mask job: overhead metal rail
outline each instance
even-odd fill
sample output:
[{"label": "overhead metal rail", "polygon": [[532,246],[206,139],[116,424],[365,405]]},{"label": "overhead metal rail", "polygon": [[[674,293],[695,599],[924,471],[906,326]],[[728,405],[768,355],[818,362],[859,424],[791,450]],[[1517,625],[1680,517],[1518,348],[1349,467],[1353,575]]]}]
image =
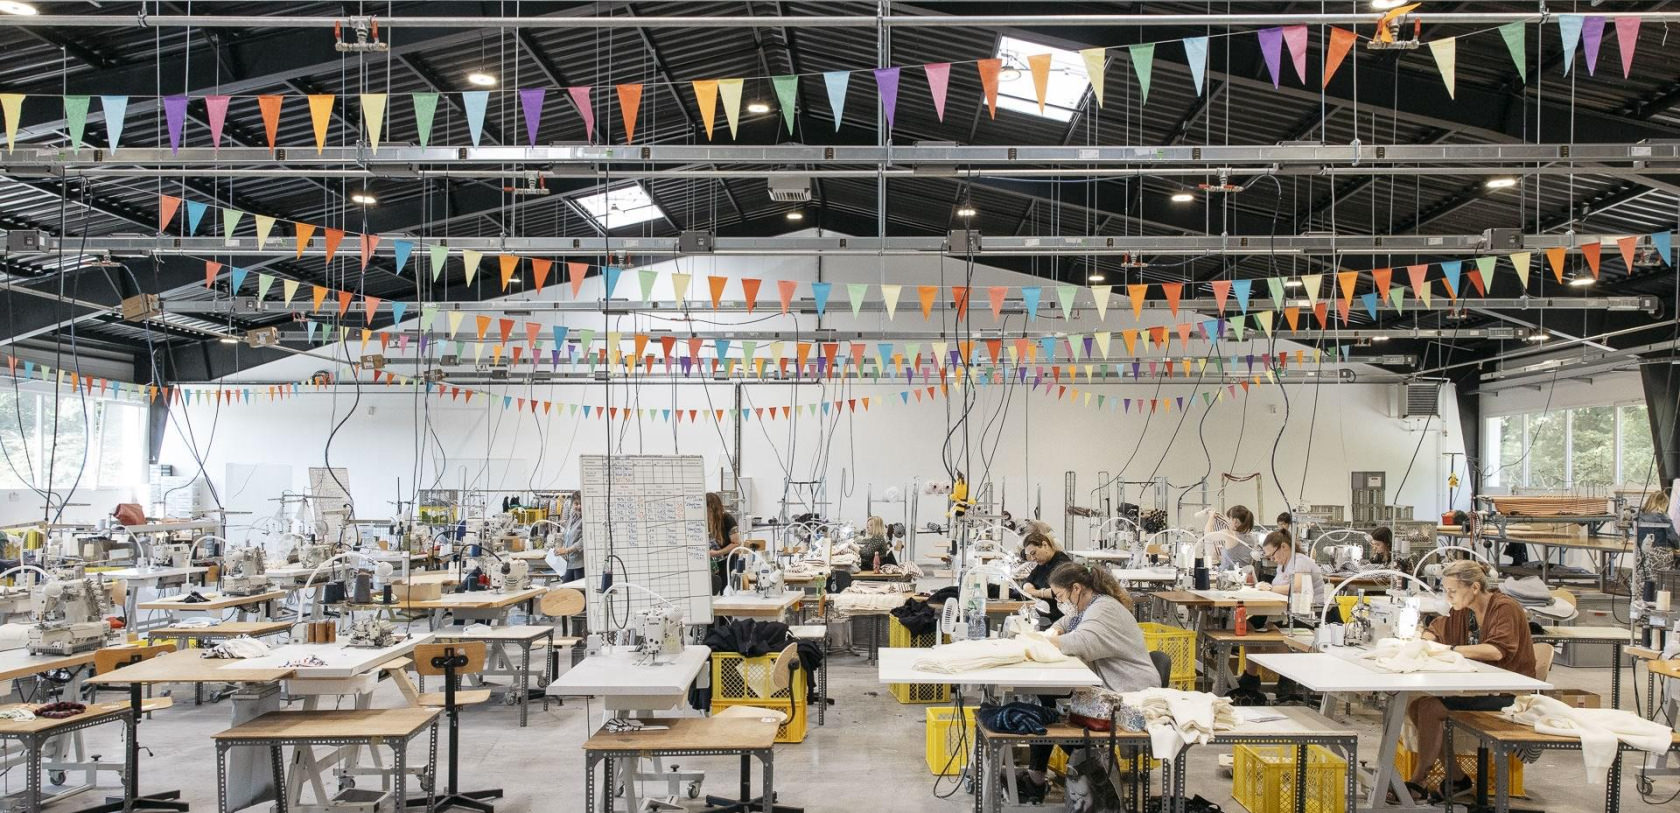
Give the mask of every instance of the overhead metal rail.
[{"label": "overhead metal rail", "polygon": [[[603,385],[634,387],[653,385],[711,385],[716,384],[820,386],[842,382],[838,379],[766,375],[763,379],[744,373],[738,368],[734,376],[710,373],[687,376],[659,372],[626,376],[619,372],[608,377],[604,366],[593,372],[525,371],[502,373],[479,368],[461,367],[462,372],[452,374],[445,369],[443,386],[486,386]],[[1083,375],[1066,381],[1066,385],[1084,391],[1093,386],[1143,387],[1161,392],[1162,397],[1188,396],[1189,388],[1252,382],[1256,375],[1264,376],[1264,369],[1257,364],[1252,374],[1243,369],[1218,374],[1211,363],[1206,371],[1171,377],[1117,377],[1111,371],[1095,373],[1089,383]],[[1286,369],[1272,372],[1280,383],[1371,384],[1396,383],[1408,380],[1409,375],[1382,371],[1359,371],[1344,367],[1322,371]],[[922,389],[935,382],[923,383],[919,376],[914,384],[882,378],[878,380],[846,378],[843,383],[856,389],[842,399],[869,393],[867,389],[910,390]],[[259,381],[228,380],[175,382],[187,386],[203,385],[233,389],[288,385],[300,382],[263,379]],[[365,383],[324,385],[323,391],[360,386],[364,392],[379,392],[387,385]],[[1008,366],[1008,386],[1027,386],[1017,382],[1014,366]],[[989,373],[989,365],[971,365],[976,374]],[[309,394],[317,390],[316,384],[300,387],[299,394]],[[1002,389],[1006,384],[986,384],[988,388]],[[955,384],[955,376],[940,383]]]},{"label": "overhead metal rail", "polygon": [[[761,28],[834,28],[1071,27],[1265,27],[1289,25],[1371,25],[1383,15],[1379,13],[1070,14],[926,15],[907,13],[902,15],[642,16],[557,15],[553,16],[377,16],[379,26],[389,29],[471,29]],[[0,21],[0,25],[37,28],[330,28],[368,17],[340,16],[170,14],[166,15],[92,14],[68,15],[9,16]],[[1540,12],[1421,12],[1406,15],[1405,20],[1429,24],[1494,25],[1515,22],[1543,22],[1548,16]],[[1632,10],[1615,15],[1636,17],[1648,23],[1680,22],[1680,12]]]},{"label": "overhead metal rail", "polygon": [[[975,255],[997,256],[1220,255],[1424,255],[1499,253],[1560,247],[1572,248],[1594,242],[1610,246],[1628,233],[1592,234],[1522,234],[1514,230],[1494,230],[1480,234],[1442,235],[1329,235],[1037,236],[980,235]],[[296,258],[296,243],[288,237],[271,236],[260,248],[254,235],[228,238],[124,235],[54,237],[43,233],[40,252],[12,252],[13,259],[61,255],[122,257],[179,256]],[[760,237],[717,237],[708,255],[761,256],[965,256],[970,252],[954,247],[951,236],[898,236],[880,237],[785,235]],[[454,237],[410,236],[415,240],[491,254],[681,256],[678,236],[570,237]],[[393,255],[392,239],[403,239],[404,232],[381,232],[385,238],[373,253],[386,258]],[[316,240],[302,250],[304,256],[325,256],[324,241]],[[339,251],[342,256],[354,256],[354,247]]]},{"label": "overhead metal rail", "polygon": [[415,169],[424,165],[544,165],[562,177],[567,165],[641,167],[651,164],[782,164],[818,168],[853,165],[918,167],[919,174],[960,176],[961,167],[977,165],[1061,165],[1084,172],[1103,165],[1168,166],[1196,165],[1252,172],[1271,166],[1375,167],[1408,164],[1526,164],[1566,161],[1582,164],[1626,164],[1643,168],[1680,163],[1680,141],[1648,141],[1631,144],[1308,144],[1167,146],[955,145],[946,143],[902,145],[657,145],[421,146],[385,143],[376,151],[365,144],[348,146],[293,145],[270,150],[264,147],[123,147],[119,149],[22,146],[0,156],[0,172],[21,177],[58,175],[71,168],[92,168],[110,165],[257,167],[367,166],[375,176],[412,177]]}]

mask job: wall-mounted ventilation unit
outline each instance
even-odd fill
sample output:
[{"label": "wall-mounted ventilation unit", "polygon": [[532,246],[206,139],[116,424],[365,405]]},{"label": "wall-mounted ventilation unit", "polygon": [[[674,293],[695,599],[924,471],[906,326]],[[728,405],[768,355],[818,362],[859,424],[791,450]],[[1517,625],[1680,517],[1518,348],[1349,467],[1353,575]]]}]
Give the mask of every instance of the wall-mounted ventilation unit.
[{"label": "wall-mounted ventilation unit", "polygon": [[1439,417],[1440,381],[1419,380],[1402,384],[1402,417]]}]

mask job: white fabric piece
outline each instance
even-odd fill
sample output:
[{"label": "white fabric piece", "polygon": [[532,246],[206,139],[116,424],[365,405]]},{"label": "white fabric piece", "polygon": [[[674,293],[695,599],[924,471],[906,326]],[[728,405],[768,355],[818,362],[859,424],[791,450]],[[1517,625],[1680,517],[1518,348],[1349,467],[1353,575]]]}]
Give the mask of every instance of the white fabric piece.
[{"label": "white fabric piece", "polygon": [[1360,657],[1371,665],[1388,672],[1401,673],[1430,672],[1434,673],[1475,671],[1473,664],[1451,647],[1437,642],[1420,639],[1405,641],[1393,638],[1383,638]]},{"label": "white fabric piece", "polygon": [[1202,692],[1192,692],[1163,688],[1152,688],[1122,694],[1125,703],[1142,711],[1151,741],[1152,756],[1171,761],[1187,744],[1205,744],[1210,742],[1215,732],[1234,729],[1239,720],[1229,699]]},{"label": "white fabric piece", "polygon": [[205,658],[247,659],[265,656],[271,651],[268,645],[257,639],[246,636],[241,636],[228,639],[204,651],[201,656]]},{"label": "white fabric piece", "polygon": [[1634,713],[1617,709],[1589,709],[1576,708],[1554,698],[1542,695],[1518,696],[1512,705],[1502,710],[1501,714],[1512,721],[1531,725],[1537,733],[1579,739],[1588,778],[1596,786],[1604,786],[1620,742],[1649,753],[1665,754],[1672,745],[1672,730],[1658,723],[1644,719]]},{"label": "white fabric piece", "polygon": [[1068,660],[1058,648],[1039,632],[1025,632],[1013,638],[960,641],[934,647],[914,662],[913,668],[924,671],[951,674],[1028,662],[1041,663],[1054,663]]},{"label": "white fabric piece", "polygon": [[856,590],[856,584],[853,588],[841,593],[829,594],[825,600],[838,618],[843,618],[853,614],[887,611],[903,605],[909,596],[905,592],[887,593]]}]

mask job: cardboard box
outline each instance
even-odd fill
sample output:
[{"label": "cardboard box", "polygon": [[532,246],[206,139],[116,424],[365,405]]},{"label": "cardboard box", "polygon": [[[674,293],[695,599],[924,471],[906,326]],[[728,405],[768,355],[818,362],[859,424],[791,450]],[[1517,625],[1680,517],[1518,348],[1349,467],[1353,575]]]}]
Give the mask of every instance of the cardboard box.
[{"label": "cardboard box", "polygon": [[1601,696],[1589,691],[1573,689],[1555,689],[1544,693],[1575,708],[1590,709],[1602,708]]},{"label": "cardboard box", "polygon": [[417,583],[399,583],[393,584],[393,596],[396,601],[417,601],[434,600],[440,598],[442,594],[442,584],[434,581],[424,581]]}]

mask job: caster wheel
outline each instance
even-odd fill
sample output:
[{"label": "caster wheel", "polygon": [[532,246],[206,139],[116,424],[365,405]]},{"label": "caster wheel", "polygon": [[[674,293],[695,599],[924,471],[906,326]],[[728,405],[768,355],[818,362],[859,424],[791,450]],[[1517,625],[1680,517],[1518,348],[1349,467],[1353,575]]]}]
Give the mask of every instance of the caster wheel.
[{"label": "caster wheel", "polygon": [[63,771],[51,771],[48,776],[51,784],[55,786],[60,786],[64,785],[67,779],[67,772]]},{"label": "caster wheel", "polygon": [[1654,784],[1647,778],[1643,776],[1639,778],[1638,783],[1639,790],[1642,795],[1650,795],[1654,790]]},{"label": "caster wheel", "polygon": [[509,692],[510,693],[505,693],[502,701],[502,705],[507,706],[514,706],[517,702],[517,698],[513,693]]},{"label": "caster wheel", "polygon": [[698,782],[690,782],[687,787],[687,797],[690,799],[695,799],[699,798],[701,790],[701,784]]},{"label": "caster wheel", "polygon": [[624,794],[624,787],[620,787],[615,789],[614,794],[613,793],[614,798],[622,798]]}]

